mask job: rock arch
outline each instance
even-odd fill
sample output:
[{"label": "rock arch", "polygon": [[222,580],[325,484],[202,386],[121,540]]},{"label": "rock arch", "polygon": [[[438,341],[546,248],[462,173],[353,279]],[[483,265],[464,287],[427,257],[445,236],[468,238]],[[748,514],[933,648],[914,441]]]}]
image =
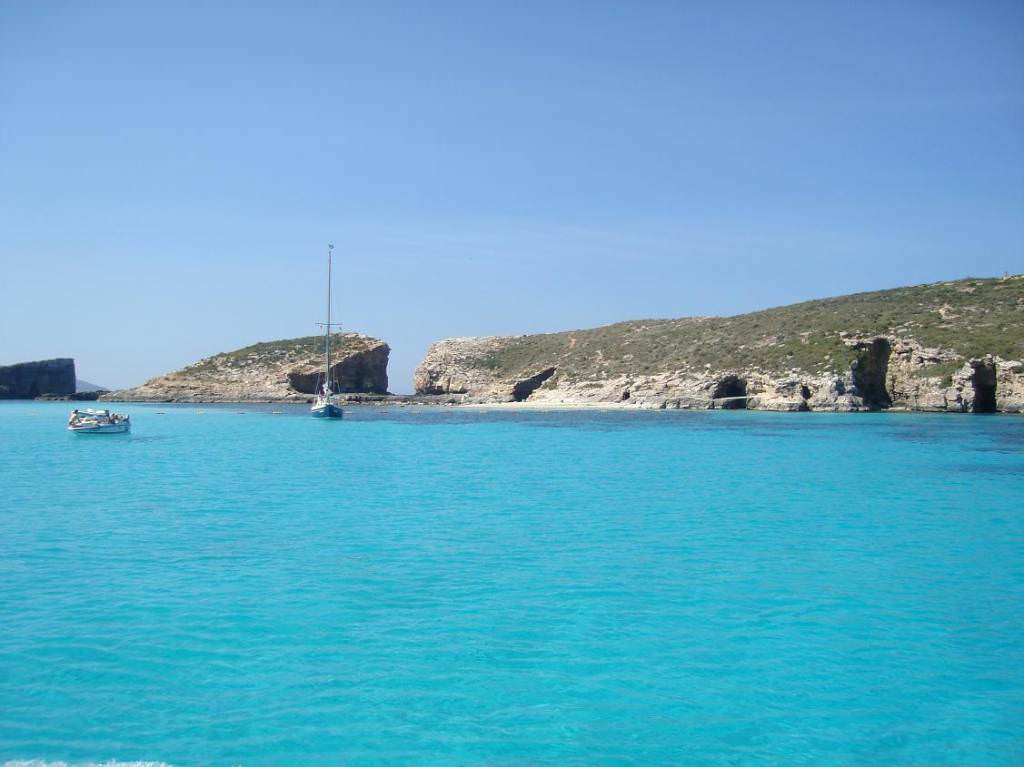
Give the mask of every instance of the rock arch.
[{"label": "rock arch", "polygon": [[728,375],[718,381],[712,393],[712,407],[719,407],[723,409],[747,409],[747,380],[734,375]]}]

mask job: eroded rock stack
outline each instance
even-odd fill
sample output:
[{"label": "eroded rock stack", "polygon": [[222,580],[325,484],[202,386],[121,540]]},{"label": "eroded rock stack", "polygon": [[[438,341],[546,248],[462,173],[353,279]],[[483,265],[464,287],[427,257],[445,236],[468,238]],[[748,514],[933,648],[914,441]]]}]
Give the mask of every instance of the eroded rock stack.
[{"label": "eroded rock stack", "polygon": [[[261,343],[204,359],[178,371],[151,379],[140,386],[103,395],[103,400],[185,402],[306,401],[314,392],[322,374],[323,358],[323,337],[312,336],[301,338]],[[390,349],[384,341],[356,333],[337,333],[332,336],[332,376],[341,392],[385,394],[388,386],[387,367]]]}]

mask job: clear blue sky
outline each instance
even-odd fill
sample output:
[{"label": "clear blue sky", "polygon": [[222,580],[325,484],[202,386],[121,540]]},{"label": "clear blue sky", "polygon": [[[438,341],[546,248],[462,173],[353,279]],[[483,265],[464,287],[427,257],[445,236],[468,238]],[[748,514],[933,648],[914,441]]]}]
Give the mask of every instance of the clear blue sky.
[{"label": "clear blue sky", "polygon": [[336,307],[349,328],[382,337],[392,346],[392,390],[409,391],[412,370],[432,340],[454,335],[511,334],[591,326],[631,318],[735,313],[822,296],[965,276],[1024,271],[1024,2],[737,3],[181,3],[85,3],[32,1],[0,4],[0,364],[53,356],[76,356],[81,377],[108,386],[128,386],[213,353],[258,341],[313,333],[322,308],[324,243],[334,240],[340,260]]}]

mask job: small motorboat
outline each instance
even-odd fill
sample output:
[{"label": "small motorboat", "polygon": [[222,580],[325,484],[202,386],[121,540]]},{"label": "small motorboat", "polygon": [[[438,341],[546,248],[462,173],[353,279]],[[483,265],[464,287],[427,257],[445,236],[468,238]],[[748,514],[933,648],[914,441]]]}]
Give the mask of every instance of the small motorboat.
[{"label": "small motorboat", "polygon": [[90,434],[101,434],[128,433],[130,429],[130,419],[128,415],[113,413],[108,409],[73,409],[68,421],[68,430],[75,433]]}]

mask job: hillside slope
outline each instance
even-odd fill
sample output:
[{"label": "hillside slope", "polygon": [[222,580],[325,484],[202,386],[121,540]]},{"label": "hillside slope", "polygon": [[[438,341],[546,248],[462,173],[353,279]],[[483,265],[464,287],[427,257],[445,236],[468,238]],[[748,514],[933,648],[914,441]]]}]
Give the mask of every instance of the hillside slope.
[{"label": "hillside slope", "polygon": [[[419,393],[464,394],[467,401],[624,402],[649,407],[734,407],[845,410],[897,407],[927,410],[989,410],[989,389],[994,388],[999,410],[1018,411],[1024,408],[1024,286],[1024,275],[996,279],[969,279],[816,300],[732,317],[629,321],[593,329],[523,336],[449,339],[435,344],[417,370],[414,383]],[[975,389],[984,390],[977,403]]]},{"label": "hillside slope", "polygon": [[[215,402],[220,401],[305,401],[313,394],[322,374],[324,343],[322,335],[258,343],[233,351],[215,355],[182,369],[150,380],[140,386],[103,395],[100,399],[115,401]],[[340,392],[386,393],[388,384],[387,367],[390,348],[383,341],[356,333],[337,333],[332,336],[332,378]]]}]

